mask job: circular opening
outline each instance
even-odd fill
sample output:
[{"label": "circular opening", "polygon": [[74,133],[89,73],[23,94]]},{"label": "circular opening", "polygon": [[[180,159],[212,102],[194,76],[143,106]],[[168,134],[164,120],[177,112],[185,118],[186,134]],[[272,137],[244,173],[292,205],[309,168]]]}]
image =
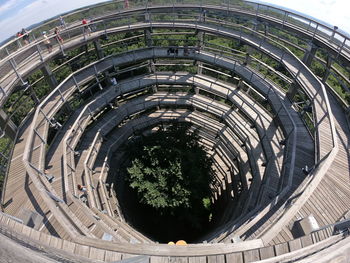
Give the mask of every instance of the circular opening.
[{"label": "circular opening", "polygon": [[138,132],[114,153],[112,171],[115,176],[108,179],[114,183],[122,213],[128,223],[132,225],[139,231],[154,240],[165,243],[176,240],[184,240],[188,242],[196,242],[213,227],[214,219],[218,214],[213,192],[214,188],[213,181],[216,172],[212,170],[213,160],[206,152],[204,146],[200,144],[200,138],[197,131],[191,125],[184,123],[174,123],[160,126]]}]

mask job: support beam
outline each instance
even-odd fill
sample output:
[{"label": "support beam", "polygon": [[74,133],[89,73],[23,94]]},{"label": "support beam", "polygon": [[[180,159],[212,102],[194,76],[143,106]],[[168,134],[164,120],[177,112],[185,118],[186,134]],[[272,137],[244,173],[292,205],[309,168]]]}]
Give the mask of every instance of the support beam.
[{"label": "support beam", "polygon": [[322,82],[325,83],[326,83],[327,80],[330,74],[332,64],[333,60],[333,57],[329,54],[328,54],[326,62],[327,62],[326,65],[326,70],[325,74],[322,79]]},{"label": "support beam", "polygon": [[309,41],[308,46],[302,61],[309,67],[311,64],[316,52],[318,47],[312,42],[310,42]]},{"label": "support beam", "polygon": [[1,132],[0,136],[2,136],[2,132],[4,132],[10,139],[14,141],[16,136],[17,131],[17,127],[13,122],[3,110],[4,109],[0,109],[0,124]]},{"label": "support beam", "polygon": [[[197,35],[198,39],[198,43],[197,48],[199,53],[202,48],[204,41],[205,33],[203,32],[198,32]],[[203,63],[197,61],[197,72],[198,74],[202,74],[202,67]]]},{"label": "support beam", "polygon": [[244,88],[244,84],[242,79],[239,79],[237,86],[238,89]]},{"label": "support beam", "polygon": [[244,63],[243,61],[243,65],[249,65],[251,61],[251,56],[249,55],[254,53],[254,49],[248,46],[246,53]]},{"label": "support beam", "polygon": [[153,85],[152,88],[152,92],[154,93],[158,92],[158,88],[157,85]]},{"label": "support beam", "polygon": [[149,29],[145,29],[144,31],[145,41],[146,46],[150,47],[153,46],[153,43],[151,31]]},{"label": "support beam", "polygon": [[58,83],[57,79],[56,78],[52,72],[49,66],[45,63],[41,70],[43,73],[51,89],[55,89],[57,87]]},{"label": "support beam", "polygon": [[[198,40],[197,45],[197,50],[200,52],[203,46],[205,35],[205,33],[201,31],[197,31],[197,36]],[[203,10],[199,17],[199,22],[203,22],[204,23],[206,19],[206,10]],[[202,67],[203,63],[197,61],[197,72],[198,74],[202,74]]]},{"label": "support beam", "polygon": [[149,60],[148,63],[148,72],[152,74],[154,74],[156,71],[155,64],[153,60]]},{"label": "support beam", "polygon": [[98,39],[93,41],[94,46],[98,59],[102,59],[104,57],[104,53],[100,43],[100,40]]},{"label": "support beam", "polygon": [[264,29],[264,33],[266,37],[268,35],[269,27],[268,23],[263,23]]},{"label": "support beam", "polygon": [[[153,46],[153,43],[151,31],[150,29],[146,29],[144,30],[145,44],[146,46],[151,47]],[[154,62],[153,60],[149,60],[148,63],[149,63],[148,68],[149,73],[155,73],[155,67]],[[150,15],[147,11],[147,13],[145,13],[145,22],[150,22]]]},{"label": "support beam", "polygon": [[40,103],[40,101],[35,92],[35,91],[31,85],[29,85],[30,95],[36,106],[37,105]]},{"label": "support beam", "polygon": [[252,29],[255,31],[257,31],[259,23],[257,20],[258,19],[254,19],[252,22]]},{"label": "support beam", "polygon": [[295,96],[298,90],[298,86],[296,82],[294,80],[293,83],[291,83],[287,92],[287,95],[290,100],[293,101],[293,99]]}]

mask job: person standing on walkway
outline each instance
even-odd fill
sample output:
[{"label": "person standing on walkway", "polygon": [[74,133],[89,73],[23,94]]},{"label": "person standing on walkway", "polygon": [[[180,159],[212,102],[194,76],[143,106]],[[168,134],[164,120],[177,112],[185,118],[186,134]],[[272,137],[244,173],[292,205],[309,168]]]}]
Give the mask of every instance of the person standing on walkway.
[{"label": "person standing on walkway", "polygon": [[77,185],[78,189],[79,190],[85,193],[87,192],[87,187],[79,184]]},{"label": "person standing on walkway", "polygon": [[30,43],[29,39],[29,35],[28,31],[26,31],[23,27],[21,31],[22,38],[24,42],[25,45]]},{"label": "person standing on walkway", "polygon": [[129,8],[129,1],[128,0],[124,0],[124,8],[127,8],[125,9]]},{"label": "person standing on walkway", "polygon": [[46,31],[44,31],[43,34],[44,41],[43,42],[45,45],[49,53],[53,52],[52,51],[52,46],[51,42],[46,33]]},{"label": "person standing on walkway", "polygon": [[84,35],[89,34],[90,37],[91,33],[91,29],[89,25],[89,21],[88,23],[87,19],[84,18],[82,21],[82,25],[84,25],[83,29],[84,31]]},{"label": "person standing on walkway", "polygon": [[62,16],[59,17],[60,22],[60,26],[63,28],[66,28],[66,24]]},{"label": "person standing on walkway", "polygon": [[63,39],[60,35],[60,31],[58,27],[55,27],[54,33],[55,33],[56,38],[57,42],[61,43],[62,45],[63,43]]}]

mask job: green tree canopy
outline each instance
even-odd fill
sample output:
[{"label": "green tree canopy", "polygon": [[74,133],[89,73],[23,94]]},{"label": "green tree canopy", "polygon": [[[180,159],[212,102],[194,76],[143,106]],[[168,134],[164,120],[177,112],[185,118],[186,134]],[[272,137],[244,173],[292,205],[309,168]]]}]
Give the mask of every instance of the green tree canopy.
[{"label": "green tree canopy", "polygon": [[131,166],[127,169],[129,177],[130,186],[137,191],[140,202],[148,205],[156,209],[166,208],[170,209],[179,208],[189,208],[197,206],[203,206],[203,199],[208,198],[210,194],[209,184],[210,182],[210,171],[212,163],[211,159],[207,155],[203,148],[198,142],[198,135],[194,132],[189,132],[190,125],[180,124],[175,124],[164,130],[160,130],[135,142],[130,145],[132,159]]}]

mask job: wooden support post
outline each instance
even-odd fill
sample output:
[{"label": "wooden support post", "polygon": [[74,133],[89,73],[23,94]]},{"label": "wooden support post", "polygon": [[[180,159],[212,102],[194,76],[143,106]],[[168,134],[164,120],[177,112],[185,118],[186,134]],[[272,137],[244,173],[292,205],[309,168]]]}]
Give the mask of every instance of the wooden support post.
[{"label": "wooden support post", "polygon": [[[145,43],[147,47],[152,47],[153,45],[152,37],[150,29],[145,29],[144,31]],[[148,60],[149,64],[148,65],[148,69],[149,73],[155,73],[155,70],[154,61],[152,59]],[[145,15],[145,21],[148,22],[149,20],[149,15],[147,12]]]},{"label": "wooden support post", "polygon": [[[198,31],[197,34],[198,41],[197,44],[197,48],[200,53],[204,44],[205,34],[204,32]],[[199,18],[199,22],[205,23],[206,17],[206,10],[205,10],[200,14]],[[198,74],[202,74],[202,67],[203,63],[197,61],[197,72]]]},{"label": "wooden support post", "polygon": [[328,53],[326,64],[326,70],[325,74],[322,79],[322,82],[325,83],[326,83],[326,80],[327,82],[328,77],[330,74],[331,67],[333,60],[332,56],[329,54]]},{"label": "wooden support post", "polygon": [[[197,48],[199,51],[200,52],[203,46],[205,34],[204,32],[198,32],[197,35],[198,39],[198,43]],[[198,74],[202,74],[202,67],[203,63],[198,61],[197,62],[197,72]]]},{"label": "wooden support post", "polygon": [[257,31],[259,22],[258,21],[256,18],[254,21],[253,19],[252,25],[252,29],[255,31]]},{"label": "wooden support post", "polygon": [[153,85],[152,87],[152,91],[153,93],[157,93],[158,91],[158,86],[157,85]]},{"label": "wooden support post", "polygon": [[268,23],[264,23],[263,26],[264,24],[264,33],[266,37],[268,34],[269,26],[268,28]]},{"label": "wooden support post", "polygon": [[30,95],[36,106],[37,105],[40,103],[40,101],[35,92],[35,91],[31,85],[29,85]]},{"label": "wooden support post", "polygon": [[237,86],[238,89],[240,89],[244,87],[244,84],[242,79],[239,79]]},{"label": "wooden support post", "polygon": [[41,70],[43,73],[48,83],[51,88],[51,89],[55,89],[57,87],[58,83],[57,79],[56,79],[51,70],[49,66],[45,63]]},{"label": "wooden support post", "polygon": [[1,130],[5,132],[5,133],[10,139],[14,141],[16,136],[17,131],[17,127],[9,117],[3,110],[4,109],[0,109],[0,126]]},{"label": "wooden support post", "polygon": [[292,102],[293,100],[293,99],[297,92],[298,88],[298,86],[296,82],[294,80],[293,83],[291,83],[287,92],[287,95]]},{"label": "wooden support post", "polygon": [[98,59],[102,59],[104,57],[104,53],[99,40],[98,38],[97,40],[93,41],[94,46]]},{"label": "wooden support post", "polygon": [[145,43],[147,47],[151,47],[153,46],[153,42],[152,38],[151,31],[150,29],[145,29],[144,31]]},{"label": "wooden support post", "polygon": [[149,60],[148,63],[148,69],[149,73],[155,73],[155,71],[156,73],[155,64],[153,60]]},{"label": "wooden support post", "polygon": [[314,57],[318,47],[312,42],[309,42],[308,45],[307,49],[302,61],[306,64],[304,65],[310,66]]}]

